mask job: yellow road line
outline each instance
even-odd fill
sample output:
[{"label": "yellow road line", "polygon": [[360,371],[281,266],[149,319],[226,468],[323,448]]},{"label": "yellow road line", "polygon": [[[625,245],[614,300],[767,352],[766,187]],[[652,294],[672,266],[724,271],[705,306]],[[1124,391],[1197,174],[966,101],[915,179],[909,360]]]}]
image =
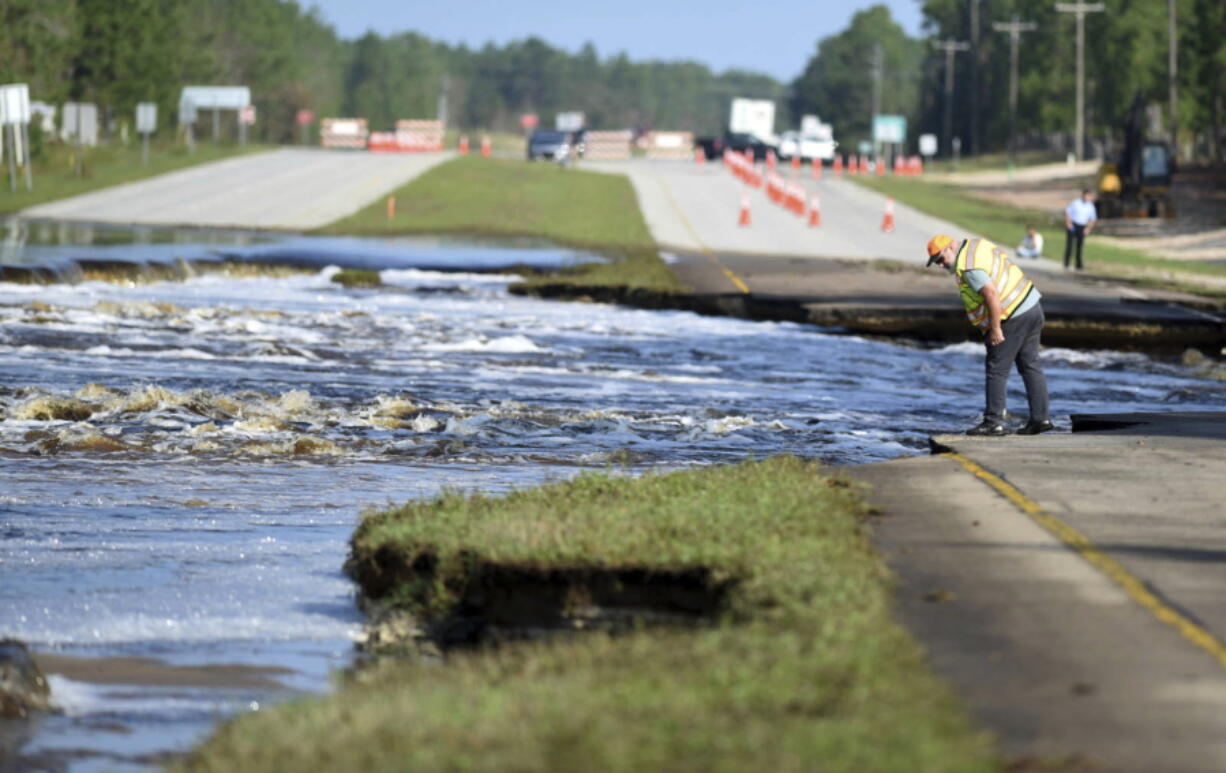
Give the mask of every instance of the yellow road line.
[{"label": "yellow road line", "polygon": [[1045,510],[1015,487],[962,454],[953,452],[946,454],[978,478],[982,480],[1102,572],[1162,622],[1172,627],[1186,639],[1202,649],[1226,668],[1226,646],[1206,629],[1164,601],[1114,559],[1104,553],[1078,531]]},{"label": "yellow road line", "polygon": [[660,185],[671,205],[690,235],[704,253],[722,272],[739,291],[744,294],[750,294],[750,289],[746,283],[732,271],[722,264],[716,256],[699,236],[689,220],[684,214],[671,189],[663,178],[657,176],[656,180]]}]

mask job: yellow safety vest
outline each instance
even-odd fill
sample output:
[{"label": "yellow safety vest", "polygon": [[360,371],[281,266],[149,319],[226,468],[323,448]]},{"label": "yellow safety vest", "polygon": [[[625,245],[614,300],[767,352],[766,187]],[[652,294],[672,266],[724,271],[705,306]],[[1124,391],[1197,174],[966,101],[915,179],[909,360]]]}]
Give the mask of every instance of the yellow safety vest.
[{"label": "yellow safety vest", "polygon": [[955,272],[961,296],[970,322],[984,332],[990,327],[990,315],[982,294],[973,289],[964,279],[964,273],[969,270],[976,269],[985,271],[996,290],[1002,312],[1001,321],[1009,318],[1026,299],[1033,288],[1033,282],[1026,278],[1022,270],[1010,261],[1005,251],[998,246],[984,239],[965,240],[956,255]]}]

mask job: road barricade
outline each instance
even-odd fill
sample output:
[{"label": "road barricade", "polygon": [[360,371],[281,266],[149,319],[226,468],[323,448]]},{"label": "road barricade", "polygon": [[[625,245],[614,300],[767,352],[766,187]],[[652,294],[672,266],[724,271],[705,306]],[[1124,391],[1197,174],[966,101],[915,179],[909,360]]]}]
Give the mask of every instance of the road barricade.
[{"label": "road barricade", "polygon": [[586,133],[584,160],[625,160],[631,157],[632,134],[628,129],[619,131],[590,131]]},{"label": "road barricade", "polygon": [[365,149],[368,143],[369,133],[366,118],[323,118],[320,124],[320,142],[322,147],[329,148],[342,148]]},{"label": "road barricade", "polygon": [[694,148],[694,137],[692,132],[659,131],[649,133],[646,154],[648,159],[686,160],[690,159]]},{"label": "road barricade", "polygon": [[443,122],[439,120],[398,120],[395,132],[371,132],[369,142],[369,150],[376,152],[434,152],[442,150],[444,129]]}]

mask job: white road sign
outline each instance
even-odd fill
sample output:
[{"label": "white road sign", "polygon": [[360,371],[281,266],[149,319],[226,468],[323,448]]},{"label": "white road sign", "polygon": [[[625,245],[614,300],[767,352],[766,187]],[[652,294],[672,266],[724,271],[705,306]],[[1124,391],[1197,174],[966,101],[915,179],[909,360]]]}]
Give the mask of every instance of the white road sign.
[{"label": "white road sign", "polygon": [[137,104],[136,111],[136,132],[143,134],[150,134],[156,132],[157,126],[157,107],[156,103],[148,102],[142,102]]},{"label": "white road sign", "polygon": [[5,125],[20,124],[28,124],[30,120],[30,106],[28,84],[11,84],[0,86],[0,119]]}]

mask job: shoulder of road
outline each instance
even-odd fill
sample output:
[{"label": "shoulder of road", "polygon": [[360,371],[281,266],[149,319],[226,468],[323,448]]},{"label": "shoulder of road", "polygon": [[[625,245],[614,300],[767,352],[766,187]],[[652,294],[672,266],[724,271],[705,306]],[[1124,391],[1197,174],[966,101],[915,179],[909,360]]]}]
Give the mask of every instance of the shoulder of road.
[{"label": "shoulder of road", "polygon": [[928,647],[931,664],[954,685],[980,719],[999,733],[1002,752],[1021,769],[1048,769],[1040,764],[1117,771],[1205,771],[1226,769],[1226,597],[1226,499],[1221,482],[1226,471],[1221,445],[1226,436],[1226,413],[1134,414],[1072,417],[1072,432],[997,439],[946,436],[933,439],[934,455],[851,468],[850,475],[871,485],[868,497],[880,514],[873,525],[876,540],[898,577],[897,606],[902,620]]}]

